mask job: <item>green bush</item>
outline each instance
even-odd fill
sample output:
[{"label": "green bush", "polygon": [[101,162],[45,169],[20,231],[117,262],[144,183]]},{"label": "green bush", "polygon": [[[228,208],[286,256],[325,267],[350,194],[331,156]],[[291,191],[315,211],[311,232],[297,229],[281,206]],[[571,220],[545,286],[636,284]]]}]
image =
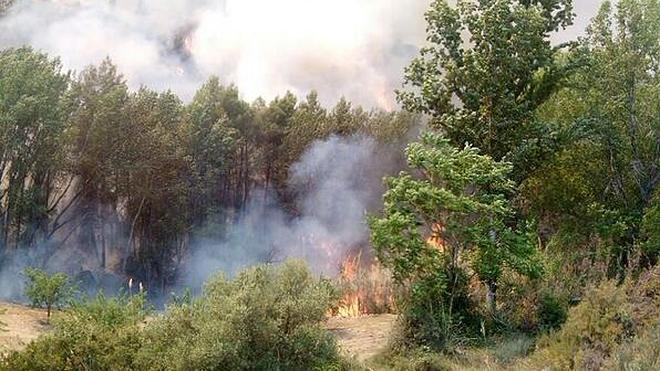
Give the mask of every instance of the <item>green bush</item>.
[{"label": "green bush", "polygon": [[660,324],[653,327],[648,331],[632,340],[621,345],[606,364],[605,369],[612,370],[620,370],[624,371],[633,370],[656,370],[660,369]]},{"label": "green bush", "polygon": [[302,262],[288,262],[279,267],[261,266],[244,271],[231,281],[219,275],[208,282],[203,297],[190,303],[185,303],[173,306],[162,316],[151,322],[145,329],[143,346],[138,355],[137,369],[172,369],[176,370],[199,369],[211,370],[216,369],[263,369],[307,370],[321,368],[344,367],[333,338],[320,324],[336,297],[335,290],[329,281],[315,279]]},{"label": "green bush", "polygon": [[179,298],[162,314],[148,318],[143,295],[108,298],[101,295],[94,299],[76,304],[54,318],[54,331],[30,344],[25,351],[12,353],[0,365],[0,369],[23,370],[311,370],[315,369],[338,370],[350,368],[340,355],[333,337],[321,325],[326,313],[337,298],[336,291],[329,281],[315,278],[302,262],[288,262],[280,266],[260,266],[246,270],[231,281],[219,275],[209,281],[201,298]]},{"label": "green bush", "polygon": [[538,312],[538,316],[539,326],[541,330],[554,330],[559,328],[566,320],[568,307],[561,300],[552,294],[547,293],[542,295],[539,303]]},{"label": "green bush", "polygon": [[134,369],[134,358],[141,344],[141,329],[146,315],[144,295],[108,298],[100,294],[95,299],[74,303],[70,308],[54,318],[54,331],[29,344],[24,351],[11,353],[4,361],[4,366],[12,370],[123,370]]},{"label": "green bush", "polygon": [[67,275],[63,273],[55,273],[51,275],[37,268],[27,268],[24,272],[26,279],[25,295],[29,298],[34,307],[45,307],[47,310],[47,316],[49,320],[53,306],[61,307],[67,301],[73,297],[73,288]]},{"label": "green bush", "polygon": [[643,242],[641,244],[641,251],[643,255],[644,263],[651,264],[656,264],[660,255],[660,190],[657,190],[649,206],[645,212],[642,223],[641,228]]},{"label": "green bush", "polygon": [[473,310],[475,306],[467,295],[467,277],[458,269],[453,277],[443,270],[433,275],[416,281],[410,285],[408,292],[401,305],[402,311],[391,346],[395,352],[405,352],[421,344],[433,350],[449,350],[453,346],[465,343],[481,331],[479,318]]},{"label": "green bush", "polygon": [[570,310],[565,324],[556,332],[542,338],[539,342],[539,350],[532,358],[533,364],[554,369],[600,369],[613,351],[626,339],[631,338],[634,334],[634,323],[631,317],[631,310],[627,295],[624,287],[617,286],[614,282],[608,282],[589,292],[580,304]]}]

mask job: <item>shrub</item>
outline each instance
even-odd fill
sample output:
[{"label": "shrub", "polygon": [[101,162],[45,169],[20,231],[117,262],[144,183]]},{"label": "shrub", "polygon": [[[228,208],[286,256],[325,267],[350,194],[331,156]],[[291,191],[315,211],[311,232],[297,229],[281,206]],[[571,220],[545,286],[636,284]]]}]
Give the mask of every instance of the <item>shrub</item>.
[{"label": "shrub", "polygon": [[336,297],[336,293],[329,281],[314,279],[305,265],[299,262],[288,262],[279,267],[261,266],[243,271],[232,281],[218,275],[207,283],[203,297],[196,300],[171,307],[167,313],[151,322],[145,330],[144,344],[138,356],[138,369],[173,369],[177,370],[198,369],[230,369],[234,370],[251,369],[274,369],[303,370],[334,367],[339,368],[343,367],[334,339],[320,324]]},{"label": "shrub", "polygon": [[420,279],[411,284],[406,297],[402,299],[402,311],[391,346],[395,352],[404,352],[421,344],[433,350],[448,350],[452,347],[469,341],[474,335],[479,333],[481,324],[474,310],[475,306],[467,295],[467,277],[458,269],[452,279],[445,271],[439,271],[434,275]]},{"label": "shrub", "polygon": [[519,334],[509,338],[505,338],[500,340],[494,344],[492,352],[494,357],[498,363],[504,364],[508,364],[516,360],[529,354],[533,350],[534,344],[534,338],[523,334]]},{"label": "shrub", "polygon": [[581,303],[569,310],[566,322],[558,331],[542,337],[538,344],[538,349],[521,368],[534,369],[546,368],[555,369],[588,369],[654,370],[658,368],[660,353],[657,349],[657,344],[660,337],[660,282],[660,265],[649,270],[642,272],[636,280],[628,278],[624,284],[618,285],[611,280],[586,293]]},{"label": "shrub", "polygon": [[54,319],[54,331],[29,344],[23,352],[14,352],[5,359],[5,365],[8,369],[15,370],[124,370],[134,369],[134,359],[141,344],[141,326],[147,312],[144,310],[145,300],[143,295],[107,298],[101,294],[94,299],[77,303]]},{"label": "shrub", "polygon": [[507,328],[513,332],[527,332],[531,333],[536,332],[539,328],[539,302],[540,298],[539,291],[542,284],[536,280],[532,280],[512,272],[506,272],[501,281],[498,291],[500,295],[500,307],[498,308],[500,317],[506,322]]},{"label": "shrub", "polygon": [[54,331],[30,344],[25,351],[12,353],[0,365],[0,369],[23,370],[199,370],[269,370],[273,369],[294,370],[324,369],[329,370],[345,369],[349,367],[340,356],[333,337],[321,325],[326,313],[336,299],[336,290],[327,280],[315,279],[305,265],[299,262],[288,262],[280,266],[260,266],[246,270],[232,280],[219,276],[209,281],[202,297],[195,299],[187,297],[179,298],[160,315],[145,322],[147,312],[143,295],[108,298],[100,294],[95,299],[78,303],[54,319]]},{"label": "shrub", "polygon": [[532,358],[532,362],[538,365],[549,366],[553,369],[600,369],[611,353],[624,340],[633,336],[634,324],[632,320],[630,307],[626,293],[623,287],[619,287],[613,282],[607,282],[589,293],[580,304],[570,310],[566,322],[560,330],[542,338],[539,342],[540,349]]},{"label": "shrub", "polygon": [[641,273],[636,280],[628,279],[625,286],[626,292],[629,298],[631,309],[631,314],[637,326],[641,328],[646,328],[656,325],[660,320],[660,265]]},{"label": "shrub", "polygon": [[660,344],[660,324],[653,327],[648,331],[629,342],[622,344],[613,355],[604,368],[611,370],[656,370],[660,369],[660,347],[657,345]]},{"label": "shrub", "polygon": [[607,261],[598,255],[587,251],[587,246],[576,247],[573,251],[560,250],[555,239],[551,246],[543,254],[546,273],[541,279],[534,279],[528,278],[514,272],[505,272],[498,290],[500,294],[500,303],[499,312],[509,330],[515,332],[540,333],[558,329],[565,321],[570,307],[578,304],[587,293],[588,289],[606,281]]},{"label": "shrub", "polygon": [[63,273],[57,273],[50,275],[40,269],[34,268],[27,268],[24,272],[27,279],[26,282],[25,295],[30,299],[33,306],[38,307],[45,307],[47,310],[47,318],[50,319],[52,307],[55,306],[59,307],[72,297],[73,293],[73,287],[70,283],[67,275]]},{"label": "shrub", "polygon": [[541,296],[538,309],[538,316],[539,326],[541,330],[553,330],[557,329],[566,321],[567,315],[567,306],[557,297],[549,293],[546,293]]},{"label": "shrub", "polygon": [[646,211],[641,225],[643,242],[641,244],[641,248],[644,260],[648,264],[653,264],[657,263],[660,252],[660,190],[658,190],[652,200],[650,205]]}]

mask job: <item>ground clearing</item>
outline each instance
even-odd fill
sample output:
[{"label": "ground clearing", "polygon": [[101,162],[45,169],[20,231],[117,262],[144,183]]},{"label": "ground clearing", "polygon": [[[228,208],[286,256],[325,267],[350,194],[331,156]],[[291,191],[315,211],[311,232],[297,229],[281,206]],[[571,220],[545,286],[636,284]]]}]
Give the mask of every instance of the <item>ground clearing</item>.
[{"label": "ground clearing", "polygon": [[354,356],[360,361],[365,361],[385,349],[397,315],[385,314],[381,315],[366,316],[355,318],[346,318],[334,317],[329,319],[327,323],[328,329],[334,333],[337,338],[342,349],[349,354]]},{"label": "ground clearing", "polygon": [[47,317],[45,310],[35,309],[21,305],[6,303],[0,303],[0,311],[6,310],[4,314],[0,314],[0,320],[4,325],[0,331],[0,352],[4,352],[14,350],[19,350],[23,348],[30,342],[49,329],[49,326],[46,321]]}]

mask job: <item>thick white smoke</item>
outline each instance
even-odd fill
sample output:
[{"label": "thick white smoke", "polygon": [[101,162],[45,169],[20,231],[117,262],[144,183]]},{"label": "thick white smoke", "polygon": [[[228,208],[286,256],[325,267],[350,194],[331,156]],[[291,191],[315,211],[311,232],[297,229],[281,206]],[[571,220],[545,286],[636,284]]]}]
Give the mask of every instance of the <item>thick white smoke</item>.
[{"label": "thick white smoke", "polygon": [[[425,23],[423,15],[432,0],[127,0],[16,0],[15,4],[0,22],[0,48],[27,44],[61,57],[66,67],[77,70],[110,56],[125,74],[132,88],[144,85],[157,89],[172,89],[185,99],[191,98],[197,88],[210,74],[218,75],[224,83],[236,83],[248,101],[260,96],[268,99],[289,90],[301,96],[313,89],[318,90],[323,104],[332,104],[342,95],[361,105],[390,109],[395,107],[393,90],[400,86],[403,69],[424,42]],[[577,15],[576,26],[552,39],[565,42],[580,33],[603,0],[582,0],[574,2]]]},{"label": "thick white smoke", "polygon": [[[246,99],[251,100],[259,96],[269,99],[288,90],[302,96],[312,89],[318,90],[323,103],[329,104],[344,96],[359,104],[389,109],[395,106],[393,89],[400,86],[403,69],[424,42],[425,23],[422,15],[430,4],[430,0],[115,0],[17,0],[6,16],[0,20],[0,48],[27,44],[61,57],[66,67],[77,70],[110,56],[126,75],[132,87],[144,85],[157,89],[172,89],[187,100],[210,74],[218,75],[224,83],[236,83]],[[569,40],[582,33],[588,21],[603,0],[575,0],[576,26],[553,38],[557,41]]]},{"label": "thick white smoke", "polygon": [[424,26],[423,14],[430,0],[365,0],[192,0],[101,0],[18,0],[6,16],[0,20],[0,48],[28,44],[61,57],[66,67],[78,70],[109,55],[125,74],[132,87],[143,84],[158,89],[170,88],[185,98],[190,98],[198,86],[211,74],[217,75],[226,83],[236,83],[248,101],[259,96],[269,99],[288,90],[302,96],[312,89],[318,89],[322,102],[329,104],[344,96],[362,105],[389,108],[394,106],[393,88],[399,87],[403,69],[424,39]]}]

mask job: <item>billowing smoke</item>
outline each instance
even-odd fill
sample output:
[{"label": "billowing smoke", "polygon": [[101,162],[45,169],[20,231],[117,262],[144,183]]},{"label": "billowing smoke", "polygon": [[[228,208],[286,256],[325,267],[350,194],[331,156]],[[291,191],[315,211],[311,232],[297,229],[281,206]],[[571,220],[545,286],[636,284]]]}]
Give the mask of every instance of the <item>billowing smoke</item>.
[{"label": "billowing smoke", "polygon": [[[167,0],[16,0],[14,5],[0,21],[0,48],[27,44],[61,57],[66,67],[77,70],[110,56],[125,74],[132,88],[145,85],[158,90],[171,89],[185,99],[190,99],[194,92],[209,75],[218,75],[225,84],[235,83],[249,101],[258,96],[269,99],[288,90],[301,96],[313,89],[317,90],[324,105],[333,104],[341,95],[367,107],[395,108],[393,89],[400,86],[403,69],[424,42],[425,23],[423,15],[432,0]],[[566,41],[582,33],[588,21],[603,0],[575,0],[576,26],[554,37],[554,41]]]},{"label": "billowing smoke", "polygon": [[398,0],[219,0],[114,0],[18,0],[0,22],[0,48],[27,44],[61,57],[66,67],[78,70],[110,56],[127,78],[132,88],[143,84],[156,89],[172,89],[184,98],[190,98],[198,86],[211,74],[219,76],[224,83],[236,83],[248,101],[259,96],[269,99],[288,90],[301,96],[316,88],[323,103],[329,104],[344,96],[357,103],[384,108],[394,108],[393,88],[399,87],[403,69],[424,39],[423,14],[431,0],[408,0],[403,4]]},{"label": "billowing smoke", "polygon": [[231,227],[227,237],[221,241],[205,240],[195,247],[184,276],[187,280],[186,284],[197,286],[212,274],[220,270],[230,274],[241,268],[260,262],[278,262],[288,258],[304,258],[317,273],[336,274],[340,263],[348,254],[357,252],[367,246],[369,235],[366,217],[369,212],[374,212],[382,205],[383,177],[394,173],[403,166],[399,151],[377,145],[373,139],[358,137],[343,138],[332,137],[326,140],[314,143],[290,171],[290,186],[298,191],[300,214],[293,217],[276,205],[264,202],[263,192],[253,192],[254,198],[241,220]]}]

